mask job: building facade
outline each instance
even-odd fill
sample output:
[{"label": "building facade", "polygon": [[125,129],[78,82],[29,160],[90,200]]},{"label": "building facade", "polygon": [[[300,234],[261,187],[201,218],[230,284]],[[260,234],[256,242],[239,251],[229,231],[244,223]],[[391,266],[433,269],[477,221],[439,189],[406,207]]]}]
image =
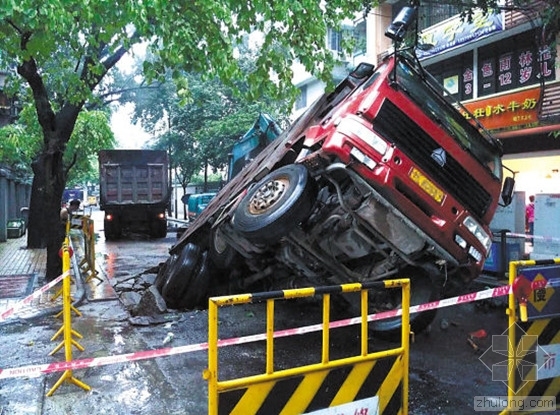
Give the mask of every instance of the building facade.
[{"label": "building facade", "polygon": [[[502,12],[486,14],[475,13],[471,22],[463,21],[454,6],[429,3],[420,6],[418,14],[419,36],[417,54],[424,67],[490,131],[503,142],[505,165],[516,173],[517,190],[526,192],[527,196],[536,193],[560,193],[560,135],[557,139],[553,133],[560,132],[560,85],[559,36],[543,28],[541,14],[547,5],[545,1],[532,1],[528,7],[522,10],[504,8]],[[392,45],[384,34],[386,29],[402,7],[408,5],[409,1],[388,1],[365,16],[358,17],[353,23],[354,35],[361,46],[344,62],[349,69],[362,61],[378,62],[389,52]],[[295,110],[296,115],[304,108],[303,103],[310,104],[323,92],[323,85],[311,77],[301,74],[293,80],[302,91],[302,98]],[[332,48],[333,44],[329,39],[328,46]]]}]

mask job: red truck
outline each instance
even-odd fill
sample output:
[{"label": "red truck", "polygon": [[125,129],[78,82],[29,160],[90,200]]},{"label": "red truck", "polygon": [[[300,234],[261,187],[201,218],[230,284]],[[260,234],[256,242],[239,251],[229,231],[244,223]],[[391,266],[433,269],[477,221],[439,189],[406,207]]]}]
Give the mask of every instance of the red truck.
[{"label": "red truck", "polygon": [[[512,197],[513,177],[503,179],[500,143],[462,114],[413,56],[397,49],[377,67],[363,62],[330,93],[324,95],[234,178],[213,200],[170,250],[171,255],[155,283],[171,308],[190,308],[198,306],[208,297],[211,281],[227,281],[231,292],[248,292],[250,288],[271,289],[364,282],[404,277],[411,278],[411,304],[419,304],[439,299],[445,286],[469,282],[478,276],[491,247],[492,237],[489,224],[499,203],[508,204]],[[383,293],[371,293],[369,302],[372,312],[400,307],[400,297]],[[373,323],[372,331],[390,336],[400,330],[400,320],[388,319]],[[410,315],[412,330],[421,331],[434,319],[435,310]]]}]

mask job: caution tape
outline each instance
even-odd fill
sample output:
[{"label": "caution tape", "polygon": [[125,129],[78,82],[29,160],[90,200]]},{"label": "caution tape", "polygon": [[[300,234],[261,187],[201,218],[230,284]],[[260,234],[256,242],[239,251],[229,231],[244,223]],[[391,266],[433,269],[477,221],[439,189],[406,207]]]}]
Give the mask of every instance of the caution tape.
[{"label": "caution tape", "polygon": [[560,242],[560,238],[553,237],[549,236],[531,235],[507,232],[505,235],[506,237],[510,237],[523,238],[531,240],[531,239],[536,240],[541,240],[547,242]]},{"label": "caution tape", "polygon": [[70,275],[70,272],[65,272],[54,279],[39,289],[23,299],[19,301],[9,308],[6,309],[0,313],[0,323],[4,321],[17,311],[30,303],[34,299],[39,297],[46,291],[53,287],[65,277]]},{"label": "caution tape", "polygon": [[[60,362],[45,364],[24,366],[16,368],[0,369],[0,379],[20,377],[31,377],[68,370],[75,370],[156,358],[206,350],[208,349],[208,342],[197,344],[165,348],[104,357],[80,359],[66,362]],[[455,297],[414,306],[410,306],[410,313],[425,311],[478,301],[507,295],[511,292],[511,285],[506,285],[500,287],[492,288]],[[279,338],[321,331],[323,327],[322,323],[300,327],[275,331],[272,337]],[[234,338],[218,340],[218,347],[223,347],[237,345],[266,340],[266,333],[257,334]],[[398,316],[402,314],[402,310],[392,310],[384,312],[368,315],[368,321],[375,321]],[[329,328],[339,328],[362,323],[360,317],[346,319],[330,322]]]}]

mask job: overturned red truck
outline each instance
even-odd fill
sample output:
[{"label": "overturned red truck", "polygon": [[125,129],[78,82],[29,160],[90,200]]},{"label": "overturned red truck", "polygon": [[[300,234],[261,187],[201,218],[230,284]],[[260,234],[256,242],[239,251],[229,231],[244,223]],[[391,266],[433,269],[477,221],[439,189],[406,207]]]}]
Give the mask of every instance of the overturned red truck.
[{"label": "overturned red truck", "polygon": [[[363,62],[330,93],[324,95],[247,166],[216,196],[170,251],[170,256],[155,282],[170,308],[189,308],[198,306],[207,298],[213,278],[228,280],[230,291],[245,292],[259,282],[261,290],[373,281],[403,277],[411,278],[411,304],[418,304],[440,299],[444,286],[468,282],[478,276],[491,247],[492,239],[489,224],[499,203],[507,204],[511,201],[513,177],[503,178],[500,143],[463,115],[412,55],[398,49],[377,67]],[[372,292],[368,301],[372,312],[400,307],[400,297],[383,292]],[[433,321],[434,310],[411,315],[412,330],[420,331]],[[372,322],[374,331],[389,334],[399,330],[400,319]]]}]

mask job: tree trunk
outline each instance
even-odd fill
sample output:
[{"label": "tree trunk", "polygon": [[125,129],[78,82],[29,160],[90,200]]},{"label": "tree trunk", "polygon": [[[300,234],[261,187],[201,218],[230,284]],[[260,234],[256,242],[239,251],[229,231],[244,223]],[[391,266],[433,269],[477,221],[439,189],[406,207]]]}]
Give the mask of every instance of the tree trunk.
[{"label": "tree trunk", "polygon": [[60,219],[61,200],[66,181],[61,151],[50,153],[44,150],[37,156],[32,165],[34,176],[32,186],[29,215],[28,248],[47,248],[46,280],[50,281],[62,273],[62,264],[59,253],[65,234]]},{"label": "tree trunk", "polygon": [[208,162],[206,159],[204,166],[204,179],[203,192],[208,192]]}]

